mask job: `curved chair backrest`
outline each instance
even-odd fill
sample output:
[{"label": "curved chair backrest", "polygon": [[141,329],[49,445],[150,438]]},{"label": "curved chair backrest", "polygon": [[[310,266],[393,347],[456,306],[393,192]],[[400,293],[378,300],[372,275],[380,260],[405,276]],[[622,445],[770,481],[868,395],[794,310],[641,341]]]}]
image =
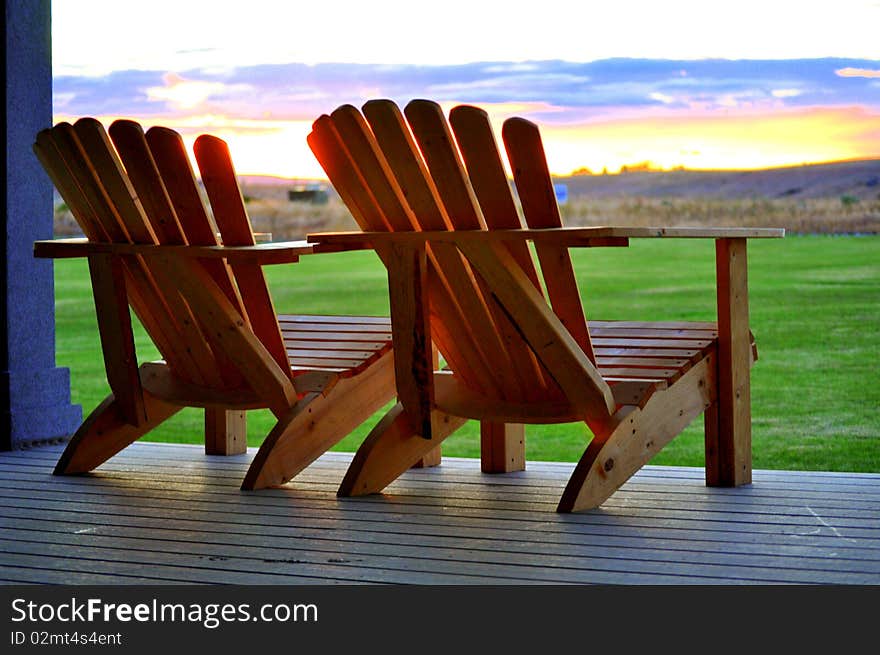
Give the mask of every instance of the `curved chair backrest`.
[{"label": "curved chair backrest", "polygon": [[[403,113],[391,100],[368,101],[361,112],[348,105],[316,120],[308,143],[362,229],[369,231],[517,229],[523,227],[486,112],[475,107],[461,106],[452,110],[449,122],[438,104],[420,99],[409,103]],[[484,397],[517,402],[531,402],[560,397],[560,388],[486,284],[454,245],[435,242],[429,246],[428,286],[430,294],[432,338],[456,375]],[[561,223],[537,128],[517,118],[505,124],[503,135],[527,222],[531,228],[559,227]],[[566,248],[542,243],[537,249],[547,293],[554,312],[589,360],[595,363],[588,329]],[[543,286],[525,241],[511,241],[505,245],[515,263],[541,294]],[[379,252],[386,260],[393,252]]]},{"label": "curved chair backrest", "polygon": [[[88,239],[94,242],[175,245],[218,245],[217,232],[202,201],[180,134],[166,128],[151,128],[146,134],[137,122],[115,121],[107,132],[99,121],[85,117],[74,124],[61,123],[38,134],[34,150]],[[203,315],[187,302],[172,271],[156,261],[132,254],[123,258],[128,301],[177,379],[203,387],[229,390],[246,387],[248,375],[212,333],[212,317]],[[228,263],[220,258],[212,260],[190,260],[189,265],[215,285],[288,378],[292,374],[269,292],[258,263]],[[196,141],[195,152],[204,186],[224,246],[253,245],[254,239],[225,142],[214,137],[202,136]]]}]

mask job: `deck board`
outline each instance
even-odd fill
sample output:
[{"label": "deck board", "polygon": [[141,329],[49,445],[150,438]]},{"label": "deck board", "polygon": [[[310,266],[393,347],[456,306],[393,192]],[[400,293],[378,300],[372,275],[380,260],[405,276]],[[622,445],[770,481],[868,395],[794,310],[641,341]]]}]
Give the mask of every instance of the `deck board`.
[{"label": "deck board", "polygon": [[335,493],[351,454],[328,453],[285,487],[245,493],[237,489],[254,451],[231,457],[206,456],[200,447],[140,442],[122,452],[89,476],[51,477],[60,446],[0,454],[0,581],[30,583],[158,584],[163,583],[335,584],[390,583],[439,584],[726,584],[785,583],[880,584],[880,475],[853,473],[755,471],[755,484],[737,489],[706,488],[701,468],[647,466],[597,511],[559,516],[553,509],[574,464],[530,462],[526,471],[502,475],[482,474],[474,460],[445,458],[442,467],[410,470],[381,496],[337,500]]}]

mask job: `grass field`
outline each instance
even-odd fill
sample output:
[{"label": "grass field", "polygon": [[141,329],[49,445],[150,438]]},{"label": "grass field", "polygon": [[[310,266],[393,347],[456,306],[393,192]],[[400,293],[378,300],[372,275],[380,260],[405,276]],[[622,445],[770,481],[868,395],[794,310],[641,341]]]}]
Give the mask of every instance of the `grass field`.
[{"label": "grass field", "polygon": [[[783,240],[749,242],[750,314],[761,357],[752,370],[753,456],[755,468],[880,472],[880,248],[879,236],[790,236]],[[587,313],[590,318],[644,320],[714,320],[714,251],[712,241],[666,240],[634,240],[629,248],[579,250],[572,252]],[[305,257],[299,264],[266,268],[278,312],[387,314],[385,270],[371,252]],[[107,393],[86,263],[74,260],[56,261],[57,365],[70,367],[74,402],[89,412]],[[584,426],[577,424],[527,427],[527,457],[539,460],[573,461],[580,456],[590,435]],[[698,420],[654,459],[655,463],[700,466],[703,462],[702,421]],[[154,440],[200,443],[202,413],[186,410],[147,437]],[[479,456],[478,424],[470,423],[443,444],[445,455]],[[267,411],[249,412],[249,443],[257,446],[274,421]],[[136,332],[140,362],[158,355],[141,329]],[[370,428],[368,424],[344,440],[337,449],[354,450]]]}]

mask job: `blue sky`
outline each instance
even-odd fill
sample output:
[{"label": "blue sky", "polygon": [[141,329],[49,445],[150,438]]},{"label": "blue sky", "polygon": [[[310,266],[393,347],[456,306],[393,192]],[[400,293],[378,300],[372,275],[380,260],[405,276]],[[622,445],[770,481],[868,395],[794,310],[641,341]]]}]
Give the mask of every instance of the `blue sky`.
[{"label": "blue sky", "polygon": [[[612,59],[581,63],[559,61],[485,62],[455,65],[382,65],[331,63],[308,65],[299,63],[258,65],[219,71],[193,70],[171,73],[161,70],[116,71],[101,77],[55,76],[55,107],[58,112],[77,114],[127,112],[146,117],[161,117],[180,111],[188,103],[204,103],[232,117],[247,118],[308,119],[346,102],[359,103],[376,96],[398,99],[429,97],[436,100],[481,103],[539,103],[566,108],[566,114],[550,110],[540,117],[549,121],[576,121],[603,118],[624,112],[659,109],[722,111],[735,107],[766,108],[842,107],[861,106],[880,111],[880,61],[829,58],[784,60],[670,60]],[[187,81],[194,95],[161,93],[176,82]]]}]

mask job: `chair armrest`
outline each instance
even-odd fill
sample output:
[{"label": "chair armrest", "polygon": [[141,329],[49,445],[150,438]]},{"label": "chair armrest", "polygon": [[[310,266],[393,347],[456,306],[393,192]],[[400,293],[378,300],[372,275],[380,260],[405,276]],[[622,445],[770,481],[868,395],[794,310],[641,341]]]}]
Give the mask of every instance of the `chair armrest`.
[{"label": "chair armrest", "polygon": [[311,254],[315,252],[315,246],[304,241],[297,241],[259,244],[251,246],[229,246],[159,245],[92,242],[84,238],[40,241],[34,243],[34,256],[40,258],[65,258],[86,257],[97,254],[138,255],[147,257],[173,254],[184,257],[207,258],[224,258],[231,261],[251,261],[264,265],[296,262],[301,255]]},{"label": "chair armrest", "polygon": [[528,241],[574,247],[627,246],[629,238],[702,238],[715,239],[738,238],[782,238],[786,232],[780,228],[756,228],[734,227],[724,228],[676,227],[563,227],[540,229],[392,232],[337,232],[308,234],[307,241],[323,248],[334,246],[371,246],[388,243],[408,243],[413,244],[433,242],[471,243],[476,242],[513,240]]},{"label": "chair armrest", "polygon": [[452,243],[456,244],[497,241],[535,241],[576,247],[607,246],[627,246],[629,239],[604,232],[595,232],[596,228],[550,228],[552,229],[479,230],[431,231],[387,232],[348,232],[316,233],[307,235],[307,241],[322,249],[328,249],[334,247],[371,247],[394,244],[406,244],[412,246],[435,242]]}]

